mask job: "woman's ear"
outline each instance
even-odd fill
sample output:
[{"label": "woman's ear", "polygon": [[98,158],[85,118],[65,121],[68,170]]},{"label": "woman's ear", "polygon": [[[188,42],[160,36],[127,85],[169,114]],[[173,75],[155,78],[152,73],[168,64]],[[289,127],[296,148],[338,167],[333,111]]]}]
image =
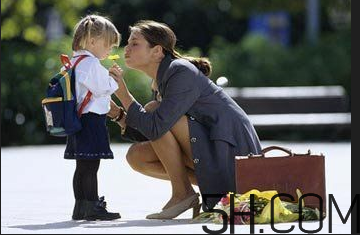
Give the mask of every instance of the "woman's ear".
[{"label": "woman's ear", "polygon": [[165,52],[164,54],[164,49],[161,47],[163,46],[157,45],[155,46],[152,48],[151,48],[153,52],[153,58],[154,58],[156,62],[162,62],[160,61],[164,58]]},{"label": "woman's ear", "polygon": [[157,45],[153,47],[154,53],[155,55],[160,56],[164,54],[163,49],[160,45]]}]

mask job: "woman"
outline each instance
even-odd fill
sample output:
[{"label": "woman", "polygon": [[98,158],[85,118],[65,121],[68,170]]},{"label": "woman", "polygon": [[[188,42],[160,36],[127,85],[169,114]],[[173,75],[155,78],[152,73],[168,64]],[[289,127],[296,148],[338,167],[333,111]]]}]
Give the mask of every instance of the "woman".
[{"label": "woman", "polygon": [[[120,87],[115,93],[128,113],[123,113],[120,108],[113,102],[110,116],[117,116],[116,120],[122,128],[123,137],[137,142],[130,147],[127,155],[127,159],[132,168],[146,175],[156,178],[170,180],[172,187],[172,196],[161,212],[149,215],[147,219],[172,219],[190,208],[194,208],[194,216],[198,215],[200,208],[198,195],[190,184],[198,185],[203,197],[203,208],[213,208],[221,196],[231,191],[235,192],[234,159],[235,155],[259,154],[261,149],[257,134],[244,111],[226,94],[207,77],[211,71],[211,66],[209,61],[203,58],[183,57],[175,51],[176,37],[172,30],[165,24],[152,21],[141,21],[129,28],[131,33],[125,51],[125,61],[127,66],[143,72],[153,79],[152,88],[155,94],[155,100],[143,107],[130,94],[122,77],[122,71],[119,67],[109,70]],[[207,194],[217,194],[217,197],[205,198]]]}]

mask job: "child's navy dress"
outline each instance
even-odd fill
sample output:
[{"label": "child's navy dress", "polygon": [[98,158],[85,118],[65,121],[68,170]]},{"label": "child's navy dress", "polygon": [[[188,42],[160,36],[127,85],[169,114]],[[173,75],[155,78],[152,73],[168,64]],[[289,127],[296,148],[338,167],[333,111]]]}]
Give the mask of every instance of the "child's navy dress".
[{"label": "child's navy dress", "polygon": [[81,118],[82,129],[78,132],[73,135],[67,137],[67,144],[64,156],[65,159],[89,160],[104,159],[113,159],[113,153],[110,148],[109,137],[108,130],[106,124],[106,114],[99,115],[95,113],[90,112],[82,115]]}]

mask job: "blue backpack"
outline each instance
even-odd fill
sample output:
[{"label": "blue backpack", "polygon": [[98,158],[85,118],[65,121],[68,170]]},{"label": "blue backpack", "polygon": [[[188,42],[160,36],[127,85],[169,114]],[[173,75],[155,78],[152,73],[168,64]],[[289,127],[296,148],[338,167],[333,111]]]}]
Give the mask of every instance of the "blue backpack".
[{"label": "blue backpack", "polygon": [[42,100],[42,107],[45,119],[47,132],[51,135],[54,136],[62,137],[74,134],[81,129],[80,117],[84,108],[90,100],[92,94],[89,90],[78,112],[76,108],[77,104],[75,86],[75,69],[79,62],[88,55],[81,55],[72,66],[68,56],[63,54],[60,57],[62,63],[66,69],[53,76],[47,88],[46,98]]}]

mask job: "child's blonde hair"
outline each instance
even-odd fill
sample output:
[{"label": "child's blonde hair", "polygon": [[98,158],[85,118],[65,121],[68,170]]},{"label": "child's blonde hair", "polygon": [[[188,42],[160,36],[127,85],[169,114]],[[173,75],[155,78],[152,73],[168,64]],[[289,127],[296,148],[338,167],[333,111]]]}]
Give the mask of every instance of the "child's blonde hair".
[{"label": "child's blonde hair", "polygon": [[121,36],[111,21],[107,18],[103,16],[96,15],[88,15],[79,21],[76,25],[74,29],[74,35],[73,39],[72,48],[75,51],[80,50],[85,48],[87,41],[91,38],[95,38],[97,37],[104,38],[107,46],[114,45],[119,46],[121,40]]}]

